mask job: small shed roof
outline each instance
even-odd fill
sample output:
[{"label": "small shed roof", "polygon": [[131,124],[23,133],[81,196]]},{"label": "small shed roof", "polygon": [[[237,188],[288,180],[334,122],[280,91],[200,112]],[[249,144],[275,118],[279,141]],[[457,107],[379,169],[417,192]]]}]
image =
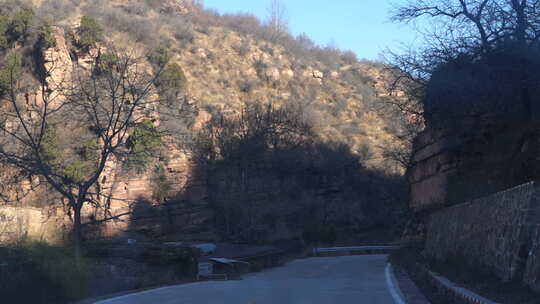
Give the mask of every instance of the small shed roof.
[{"label": "small shed roof", "polygon": [[249,263],[237,260],[225,258],[210,258],[208,259],[219,263],[228,264],[241,263],[245,263],[249,264]]}]

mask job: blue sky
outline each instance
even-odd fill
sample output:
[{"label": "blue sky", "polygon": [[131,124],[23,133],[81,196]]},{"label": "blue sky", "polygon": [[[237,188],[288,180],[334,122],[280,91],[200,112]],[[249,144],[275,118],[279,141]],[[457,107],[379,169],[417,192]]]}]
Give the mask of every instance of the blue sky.
[{"label": "blue sky", "polygon": [[[317,43],[325,45],[332,41],[341,49],[349,49],[357,53],[358,57],[373,60],[379,59],[379,54],[387,48],[394,49],[399,49],[401,42],[410,43],[416,40],[416,34],[412,26],[390,23],[389,14],[393,4],[404,1],[401,0],[282,0],[286,7],[292,33],[296,35],[305,32]],[[217,9],[221,13],[249,12],[256,15],[263,19],[268,15],[269,0],[204,0],[205,7]]]}]

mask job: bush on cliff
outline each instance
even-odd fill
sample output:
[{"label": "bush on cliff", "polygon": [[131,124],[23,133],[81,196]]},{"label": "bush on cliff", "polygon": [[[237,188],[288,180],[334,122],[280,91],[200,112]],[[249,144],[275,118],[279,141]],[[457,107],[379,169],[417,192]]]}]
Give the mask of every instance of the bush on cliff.
[{"label": "bush on cliff", "polygon": [[152,194],[152,198],[161,203],[165,201],[169,194],[172,188],[171,182],[167,178],[166,172],[164,166],[160,163],[155,169],[153,178],[152,178],[151,182]]},{"label": "bush on cliff", "polygon": [[165,90],[172,90],[178,92],[184,90],[187,83],[187,79],[181,66],[176,63],[173,63],[166,66],[160,74],[156,82],[157,86]]},{"label": "bush on cliff", "polygon": [[14,42],[17,41],[21,42],[27,39],[28,36],[35,17],[35,13],[33,9],[28,7],[22,7],[17,10],[10,21],[7,32],[10,40]]},{"label": "bush on cliff", "polygon": [[36,48],[41,52],[48,49],[56,46],[56,39],[55,39],[53,30],[51,24],[48,22],[43,22],[38,28],[38,39],[36,43]]},{"label": "bush on cliff", "polygon": [[19,78],[22,72],[23,64],[23,60],[22,55],[16,52],[12,52],[6,56],[3,66],[0,70],[0,99],[8,94],[9,94],[15,81],[15,80]]},{"label": "bush on cliff", "polygon": [[89,16],[83,16],[81,19],[81,23],[79,29],[79,33],[80,37],[79,40],[79,44],[81,48],[87,50],[92,47],[97,43],[103,40],[103,29],[96,19]]},{"label": "bush on cliff", "polygon": [[127,144],[130,151],[127,159],[129,168],[133,168],[140,172],[144,171],[148,165],[148,161],[156,150],[160,148],[162,144],[161,135],[151,120],[145,120],[140,122],[133,132],[129,139]]},{"label": "bush on cliff", "polygon": [[98,58],[95,72],[101,75],[109,73],[114,72],[115,68],[117,68],[119,63],[120,63],[120,58],[116,55],[118,54],[110,53],[103,53]]},{"label": "bush on cliff", "polygon": [[431,78],[427,84],[425,97],[423,101],[426,116],[430,123],[451,127],[457,122],[480,117],[496,117],[507,119],[515,117],[526,117],[534,110],[538,111],[538,107],[535,102],[535,96],[539,95],[540,91],[536,85],[540,80],[540,51],[535,47],[520,46],[514,40],[496,45],[490,53],[477,57],[466,54],[460,54],[451,62],[440,64],[434,71]]},{"label": "bush on cliff", "polygon": [[423,22],[427,27],[419,30],[424,37],[424,43],[402,54],[393,54],[392,63],[401,76],[390,89],[406,86],[406,95],[412,103],[421,102],[425,108],[423,112],[427,125],[441,129],[464,128],[464,124],[476,123],[490,120],[499,122],[510,119],[525,121],[533,119],[533,110],[538,110],[535,100],[539,93],[537,84],[540,78],[539,68],[540,64],[540,36],[533,33],[540,32],[540,24],[536,21],[540,13],[540,7],[531,1],[475,1],[447,0],[444,6],[437,0],[413,0],[405,3],[394,11],[393,20],[406,23],[413,22],[425,18],[430,19],[434,22]]},{"label": "bush on cliff", "polygon": [[6,16],[0,16],[0,50],[4,50],[8,49],[9,45],[9,43],[7,33],[9,22],[9,18]]},{"label": "bush on cliff", "polygon": [[155,48],[153,49],[148,53],[147,58],[149,62],[158,68],[164,67],[169,61],[170,59],[170,54],[168,48],[162,45]]}]

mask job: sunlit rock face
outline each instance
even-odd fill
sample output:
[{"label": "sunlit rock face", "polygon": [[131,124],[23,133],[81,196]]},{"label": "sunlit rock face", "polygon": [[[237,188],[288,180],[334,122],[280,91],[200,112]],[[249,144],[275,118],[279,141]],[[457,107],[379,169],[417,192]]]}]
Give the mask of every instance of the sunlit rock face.
[{"label": "sunlit rock face", "polygon": [[[157,202],[153,196],[153,183],[155,175],[152,169],[153,164],[148,164],[149,169],[141,173],[126,170],[121,162],[113,156],[109,159],[95,189],[99,194],[96,204],[87,204],[83,209],[83,221],[104,221],[97,225],[84,226],[87,238],[118,237],[137,235],[142,238],[171,238],[175,234],[177,238],[188,239],[213,239],[210,225],[206,225],[211,218],[212,214],[206,201],[206,190],[203,175],[193,173],[194,166],[188,153],[174,144],[170,138],[164,138],[164,143],[167,147],[167,160],[162,163],[165,175],[170,184],[167,195],[168,199],[167,206],[163,206],[164,202]],[[72,226],[69,209],[53,191],[44,187],[38,178],[23,180],[16,185],[7,184],[8,177],[17,175],[18,171],[3,167],[0,182],[3,198],[9,201],[9,207],[0,206],[0,243],[13,241],[22,237],[53,242],[61,241],[69,237]],[[90,71],[96,60],[105,49],[102,44],[74,57],[70,53],[71,49],[65,39],[66,33],[62,27],[53,27],[55,46],[43,51],[43,67],[46,72],[46,87],[52,91],[68,82],[73,72],[77,69],[83,72]],[[209,118],[207,113],[202,110],[193,122],[193,130],[200,129]],[[159,123],[159,116],[154,113],[135,113],[143,119],[145,115]],[[43,102],[39,97],[40,87],[35,94],[38,106]],[[180,200],[175,200],[175,196],[181,196],[184,201],[189,200],[190,204],[186,205]],[[53,102],[63,102],[59,96]],[[167,224],[162,224],[166,216]],[[197,107],[196,103],[189,106]]]}]

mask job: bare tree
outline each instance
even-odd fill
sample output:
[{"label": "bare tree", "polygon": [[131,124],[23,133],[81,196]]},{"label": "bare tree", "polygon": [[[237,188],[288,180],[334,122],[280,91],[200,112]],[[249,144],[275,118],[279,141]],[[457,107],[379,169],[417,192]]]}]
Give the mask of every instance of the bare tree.
[{"label": "bare tree", "polygon": [[135,153],[148,153],[133,148],[133,142],[139,139],[132,137],[137,128],[151,129],[141,134],[155,134],[150,113],[160,103],[171,105],[161,101],[156,92],[156,82],[160,75],[161,68],[157,73],[151,73],[143,64],[143,59],[129,53],[111,52],[100,56],[89,70],[78,66],[61,81],[54,83],[43,80],[38,84],[27,81],[21,72],[17,61],[8,62],[7,70],[9,77],[8,93],[0,102],[0,164],[18,170],[21,176],[35,177],[59,194],[63,198],[72,214],[73,226],[73,240],[79,252],[81,244],[83,224],[81,214],[84,206],[90,204],[99,205],[102,198],[98,186],[107,165],[110,161],[123,161]]},{"label": "bare tree", "polygon": [[281,0],[271,0],[267,10],[268,12],[268,18],[266,22],[267,26],[269,26],[272,35],[270,38],[271,41],[278,41],[288,33],[289,29],[288,19],[285,6]]},{"label": "bare tree", "polygon": [[526,45],[534,45],[538,43],[540,38],[540,2],[532,0],[410,0],[405,4],[395,9],[392,19],[393,21],[409,23],[424,19],[428,19],[433,26],[424,32],[425,47],[408,52],[407,56],[399,56],[395,59],[397,66],[406,67],[405,72],[415,79],[426,81],[430,76],[437,63],[455,60],[459,54],[467,53],[474,57],[491,52],[500,43],[510,40]]},{"label": "bare tree", "polygon": [[[308,146],[314,138],[312,127],[304,121],[300,106],[277,106],[270,104],[249,103],[244,106],[240,113],[233,115],[227,115],[221,114],[214,116],[196,138],[191,148],[194,156],[198,161],[206,166],[218,168],[226,168],[226,174],[230,176],[227,181],[238,186],[243,195],[235,198],[221,197],[217,200],[217,205],[220,209],[219,216],[224,225],[223,233],[228,237],[234,239],[253,233],[261,221],[261,214],[267,211],[256,206],[255,201],[249,198],[259,174],[258,167],[272,159],[276,159],[279,154]],[[267,172],[266,176],[270,177],[271,172]]]},{"label": "bare tree", "polygon": [[200,161],[214,160],[224,158],[240,158],[249,157],[250,151],[272,150],[287,149],[303,145],[310,137],[314,136],[312,128],[303,118],[303,112],[300,106],[293,105],[280,107],[272,104],[265,104],[252,103],[246,104],[238,115],[227,115],[221,114],[214,116],[200,133],[191,148]]},{"label": "bare tree", "polygon": [[390,53],[390,62],[396,69],[398,76],[392,84],[391,89],[409,87],[405,92],[409,98],[395,105],[407,111],[421,109],[421,113],[430,123],[435,122],[453,123],[466,116],[473,118],[510,110],[508,100],[514,100],[514,109],[530,113],[532,90],[538,77],[535,73],[538,46],[540,42],[540,2],[531,0],[410,0],[405,4],[395,9],[392,20],[401,22],[429,21],[430,26],[423,28],[422,34],[425,40],[423,45],[411,47],[403,53]]}]

